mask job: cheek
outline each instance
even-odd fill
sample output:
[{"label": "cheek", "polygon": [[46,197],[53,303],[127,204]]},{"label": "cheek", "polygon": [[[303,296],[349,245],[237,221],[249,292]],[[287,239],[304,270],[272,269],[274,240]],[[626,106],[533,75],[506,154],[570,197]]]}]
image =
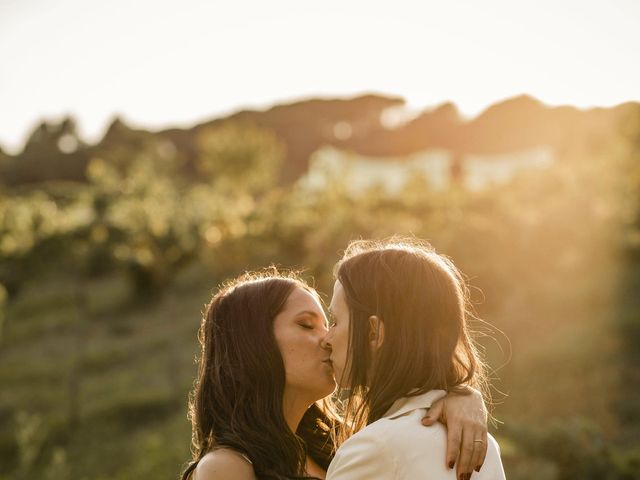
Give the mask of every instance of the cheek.
[{"label": "cheek", "polygon": [[347,337],[346,332],[340,326],[335,333],[333,343],[332,343],[334,350],[338,356],[343,357],[346,355],[346,351]]},{"label": "cheek", "polygon": [[347,332],[343,331],[340,327],[335,331],[334,338],[332,343],[334,363],[334,371],[335,379],[342,388],[348,388],[348,382],[346,378],[348,367],[347,351],[348,337]]},{"label": "cheek", "polygon": [[312,343],[303,336],[293,335],[279,343],[280,349],[284,364],[287,377],[298,377],[305,374],[305,369],[309,361],[311,354]]},{"label": "cheek", "polygon": [[295,367],[296,363],[299,363],[304,355],[304,349],[299,346],[294,342],[290,341],[281,346],[281,354],[285,363],[287,370],[291,367]]}]

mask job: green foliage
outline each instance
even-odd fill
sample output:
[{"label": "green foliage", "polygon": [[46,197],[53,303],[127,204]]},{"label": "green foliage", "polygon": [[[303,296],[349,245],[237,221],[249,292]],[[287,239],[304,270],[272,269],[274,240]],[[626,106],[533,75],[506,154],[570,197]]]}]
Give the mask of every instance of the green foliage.
[{"label": "green foliage", "polygon": [[8,293],[5,287],[0,282],[0,350],[3,342],[3,333],[5,318],[5,313],[6,305],[8,298]]},{"label": "green foliage", "polygon": [[82,189],[76,200],[69,202],[59,202],[43,191],[38,190],[21,195],[9,196],[0,199],[0,283],[4,284],[10,295],[15,294],[26,279],[34,277],[52,268],[58,267],[63,260],[71,260],[79,253],[73,250],[69,240],[76,232],[84,230],[91,221],[93,213],[89,205],[84,201]]},{"label": "green foliage", "polygon": [[544,428],[527,426],[505,426],[503,435],[517,443],[518,450],[509,454],[507,459],[509,463],[525,462],[527,458],[537,458],[555,466],[553,478],[560,480],[568,480],[578,478],[589,480],[631,480],[639,478],[640,451],[637,447],[625,449],[616,449],[595,424],[578,419],[552,424]]},{"label": "green foliage", "polygon": [[284,149],[273,133],[254,126],[234,123],[227,123],[220,126],[210,127],[199,132],[197,140],[198,150],[198,157],[196,161],[196,170],[200,177],[215,185],[217,189],[230,192],[239,189],[252,193],[260,193],[272,188],[278,178],[284,155]]},{"label": "green foliage", "polygon": [[93,416],[96,420],[126,431],[130,426],[135,424],[138,427],[143,427],[150,423],[161,422],[174,411],[175,406],[171,398],[164,395],[157,394],[153,395],[145,394],[147,395],[131,397],[114,406],[111,406],[104,411]]},{"label": "green foliage", "polygon": [[[469,192],[457,184],[444,191],[434,190],[423,176],[415,174],[401,192],[389,192],[375,186],[354,194],[349,170],[332,172],[321,189],[302,181],[287,187],[277,186],[285,151],[272,134],[251,125],[233,124],[200,130],[191,171],[173,146],[114,122],[107,136],[120,139],[92,152],[86,171],[87,184],[59,183],[2,192],[0,199],[0,284],[8,299],[0,304],[1,378],[0,421],[0,474],[16,478],[148,478],[176,474],[188,455],[189,435],[185,414],[186,395],[194,375],[195,336],[201,309],[215,285],[228,276],[272,264],[305,268],[321,291],[331,292],[333,262],[352,238],[414,235],[430,240],[438,250],[451,256],[484,295],[472,290],[479,314],[507,334],[514,359],[508,362],[504,338],[494,342],[478,333],[487,357],[493,366],[507,365],[494,374],[496,386],[509,396],[496,395],[495,414],[505,423],[503,452],[509,478],[637,478],[640,422],[637,407],[640,320],[637,290],[640,280],[638,179],[640,174],[635,140],[615,138],[599,150],[560,159],[548,170],[519,175],[507,184]],[[586,424],[578,418],[591,418],[597,425]]]},{"label": "green foliage", "polygon": [[32,470],[35,462],[40,453],[46,434],[41,416],[21,411],[17,415],[15,423],[16,425],[15,429],[16,441],[19,453],[18,469],[25,477]]}]

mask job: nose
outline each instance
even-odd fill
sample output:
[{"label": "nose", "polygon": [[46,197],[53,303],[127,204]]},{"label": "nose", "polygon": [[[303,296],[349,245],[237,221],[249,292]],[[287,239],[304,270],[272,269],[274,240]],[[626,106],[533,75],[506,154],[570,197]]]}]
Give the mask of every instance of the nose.
[{"label": "nose", "polygon": [[321,347],[324,349],[329,350],[332,348],[331,343],[332,332],[329,330],[321,341]]}]

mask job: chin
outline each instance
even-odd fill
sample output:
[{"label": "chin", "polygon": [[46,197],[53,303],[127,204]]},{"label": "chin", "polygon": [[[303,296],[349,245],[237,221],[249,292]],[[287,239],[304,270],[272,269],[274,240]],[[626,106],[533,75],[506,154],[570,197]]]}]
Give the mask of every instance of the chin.
[{"label": "chin", "polygon": [[333,394],[333,393],[336,389],[337,384],[336,383],[332,378],[331,380],[327,382],[322,391],[319,391],[319,396],[318,400],[320,400]]}]

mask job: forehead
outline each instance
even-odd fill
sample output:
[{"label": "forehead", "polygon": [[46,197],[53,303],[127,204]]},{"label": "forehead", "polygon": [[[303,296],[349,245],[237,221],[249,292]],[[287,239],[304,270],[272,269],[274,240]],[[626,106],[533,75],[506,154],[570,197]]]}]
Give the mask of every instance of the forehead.
[{"label": "forehead", "polygon": [[329,308],[333,311],[342,307],[346,302],[344,296],[344,291],[342,286],[339,280],[336,280],[334,284],[333,294]]},{"label": "forehead", "polygon": [[316,294],[300,287],[295,287],[294,289],[287,299],[284,306],[283,310],[292,313],[307,310],[323,310]]}]

